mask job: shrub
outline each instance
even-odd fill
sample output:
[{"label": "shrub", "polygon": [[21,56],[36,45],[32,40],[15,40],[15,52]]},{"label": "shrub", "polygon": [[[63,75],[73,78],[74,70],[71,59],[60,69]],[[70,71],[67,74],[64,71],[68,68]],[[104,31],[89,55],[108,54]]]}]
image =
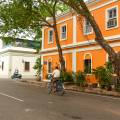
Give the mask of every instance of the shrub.
[{"label": "shrub", "polygon": [[61,75],[62,81],[65,82],[74,82],[72,74],[72,72],[62,72]]},{"label": "shrub", "polygon": [[111,73],[114,73],[114,69],[112,63],[113,62],[108,61],[110,62],[106,62],[105,64],[105,68]]},{"label": "shrub", "polygon": [[109,88],[110,87],[110,83],[112,79],[112,75],[109,69],[104,68],[106,67],[101,66],[99,67],[98,67],[95,69],[93,69],[93,74],[95,74],[95,76],[98,81],[98,83],[99,83],[101,88],[107,88],[105,87]]},{"label": "shrub", "polygon": [[76,73],[76,84],[77,84],[82,87],[85,86],[86,82],[86,76],[83,72],[79,71]]},{"label": "shrub", "polygon": [[120,92],[120,83],[118,86],[117,84],[116,91],[119,92]]}]

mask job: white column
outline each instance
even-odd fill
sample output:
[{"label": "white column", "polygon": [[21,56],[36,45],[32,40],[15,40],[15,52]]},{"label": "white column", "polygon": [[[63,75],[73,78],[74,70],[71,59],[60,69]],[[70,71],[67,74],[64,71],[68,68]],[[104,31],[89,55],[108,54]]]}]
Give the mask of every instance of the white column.
[{"label": "white column", "polygon": [[[45,49],[44,48],[44,30],[46,29],[42,28],[42,49],[41,50]],[[41,55],[41,61],[42,67],[41,74],[41,78],[43,81],[43,55]]]},{"label": "white column", "polygon": [[44,48],[44,30],[46,29],[42,28],[42,51]]},{"label": "white column", "polygon": [[8,72],[9,76],[7,77],[11,78],[12,72],[12,55],[9,55],[9,60],[8,61],[9,67]]},{"label": "white column", "polygon": [[73,16],[73,43],[76,43],[77,39],[76,41],[77,37],[77,17],[75,16]]},{"label": "white column", "polygon": [[41,74],[41,78],[43,81],[43,55],[41,55],[41,61],[42,67]]},{"label": "white column", "polygon": [[75,72],[76,72],[76,50],[73,50],[72,55],[72,71]]}]

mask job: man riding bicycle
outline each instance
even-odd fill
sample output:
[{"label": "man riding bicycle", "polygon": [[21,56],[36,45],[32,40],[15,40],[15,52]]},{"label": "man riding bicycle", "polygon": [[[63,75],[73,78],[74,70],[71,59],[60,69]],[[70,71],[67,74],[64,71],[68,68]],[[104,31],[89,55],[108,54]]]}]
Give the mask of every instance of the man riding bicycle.
[{"label": "man riding bicycle", "polygon": [[52,74],[53,78],[52,80],[53,92],[57,91],[56,90],[56,81],[60,79],[60,71],[57,65],[55,68],[55,69]]}]

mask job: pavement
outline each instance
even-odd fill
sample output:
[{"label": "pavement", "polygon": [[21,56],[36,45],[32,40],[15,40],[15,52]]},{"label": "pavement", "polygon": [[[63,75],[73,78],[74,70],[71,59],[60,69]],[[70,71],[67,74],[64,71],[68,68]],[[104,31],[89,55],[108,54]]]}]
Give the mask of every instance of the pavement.
[{"label": "pavement", "polygon": [[51,95],[47,94],[47,92],[46,88],[41,88],[41,87],[28,84],[21,83],[9,80],[0,80],[0,120],[120,120],[120,98],[116,98],[107,96],[103,96],[90,94],[85,93],[71,92],[68,91],[64,96]]}]

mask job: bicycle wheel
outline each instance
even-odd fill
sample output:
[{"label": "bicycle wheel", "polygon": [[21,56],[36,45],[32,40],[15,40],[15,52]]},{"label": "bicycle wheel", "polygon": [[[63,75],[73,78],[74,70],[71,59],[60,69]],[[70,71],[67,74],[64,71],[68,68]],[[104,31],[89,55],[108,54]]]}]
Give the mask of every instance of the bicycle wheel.
[{"label": "bicycle wheel", "polygon": [[61,81],[57,81],[56,86],[56,91],[59,96],[62,96],[64,94],[64,90],[63,85]]},{"label": "bicycle wheel", "polygon": [[48,94],[51,94],[52,90],[52,85],[50,81],[47,86]]}]

